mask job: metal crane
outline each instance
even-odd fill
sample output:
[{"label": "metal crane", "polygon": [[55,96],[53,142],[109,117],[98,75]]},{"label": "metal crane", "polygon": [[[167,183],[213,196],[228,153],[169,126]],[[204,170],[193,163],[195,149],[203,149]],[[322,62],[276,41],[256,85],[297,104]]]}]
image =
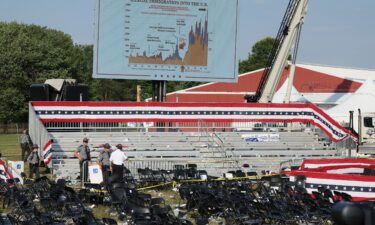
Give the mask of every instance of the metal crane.
[{"label": "metal crane", "polygon": [[285,14],[280,27],[268,61],[255,95],[248,95],[244,98],[249,102],[267,103],[271,102],[276,91],[276,88],[281,78],[282,73],[285,67],[290,51],[294,44],[294,51],[292,59],[292,65],[289,79],[288,92],[285,98],[284,102],[288,103],[290,98],[290,94],[293,81],[299,39],[302,25],[307,12],[308,0],[290,0]]}]

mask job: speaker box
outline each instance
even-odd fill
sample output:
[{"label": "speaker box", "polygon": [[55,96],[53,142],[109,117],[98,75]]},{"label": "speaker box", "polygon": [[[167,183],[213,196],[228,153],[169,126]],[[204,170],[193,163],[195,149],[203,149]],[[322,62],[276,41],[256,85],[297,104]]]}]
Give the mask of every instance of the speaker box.
[{"label": "speaker box", "polygon": [[65,96],[64,99],[66,101],[81,101],[81,95],[82,97],[82,101],[89,101],[88,88],[88,86],[83,84],[77,84],[79,85],[71,86],[67,86],[65,87],[64,96]]},{"label": "speaker box", "polygon": [[49,101],[49,85],[47,84],[32,84],[30,87],[30,101]]}]

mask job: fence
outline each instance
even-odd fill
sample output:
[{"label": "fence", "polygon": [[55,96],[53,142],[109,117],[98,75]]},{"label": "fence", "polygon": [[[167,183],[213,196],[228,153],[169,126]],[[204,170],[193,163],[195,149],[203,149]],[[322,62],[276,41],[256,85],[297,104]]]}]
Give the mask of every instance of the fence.
[{"label": "fence", "polygon": [[206,122],[202,121],[194,122],[181,122],[159,123],[153,123],[131,122],[126,123],[122,122],[48,122],[44,124],[48,131],[53,132],[94,132],[98,131],[119,132],[153,132],[157,131],[164,132],[176,132],[180,131],[189,132],[213,132],[218,131],[220,132],[247,131],[302,131],[308,129],[314,132],[316,128],[309,123],[292,122],[288,123],[280,122],[254,122],[250,120],[247,122]]},{"label": "fence", "polygon": [[24,123],[15,123],[3,124],[5,123],[0,124],[0,134],[19,134],[23,132],[21,131],[28,128],[28,123],[26,122]]},{"label": "fence", "polygon": [[155,170],[173,170],[175,165],[180,164],[175,161],[161,160],[130,160],[132,161],[127,161],[126,160],[125,165],[130,171],[133,175],[137,175],[137,169],[140,168],[149,168]]},{"label": "fence", "polygon": [[138,168],[148,168],[154,170],[162,170],[171,171],[175,170],[177,166],[181,168],[188,168],[188,165],[197,165],[199,169],[207,171],[210,175],[219,176],[225,171],[227,171],[229,167],[233,170],[240,169],[237,164],[234,167],[234,163],[238,163],[231,160],[224,160],[226,159],[218,160],[208,160],[204,161],[198,160],[187,160],[189,161],[182,160],[178,161],[166,160],[163,159],[159,160],[135,159],[131,159],[133,160],[126,161],[124,165],[128,168],[132,175],[138,178]]}]

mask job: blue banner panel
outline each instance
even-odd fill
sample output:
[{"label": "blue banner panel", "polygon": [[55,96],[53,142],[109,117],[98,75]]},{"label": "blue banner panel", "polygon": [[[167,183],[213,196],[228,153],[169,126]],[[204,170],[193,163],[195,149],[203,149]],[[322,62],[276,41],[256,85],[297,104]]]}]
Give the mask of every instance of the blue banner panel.
[{"label": "blue banner panel", "polygon": [[96,38],[94,48],[93,78],[123,79],[164,80],[187,81],[198,81],[237,82],[238,72],[237,45],[237,22],[238,0],[97,0],[96,21]]}]

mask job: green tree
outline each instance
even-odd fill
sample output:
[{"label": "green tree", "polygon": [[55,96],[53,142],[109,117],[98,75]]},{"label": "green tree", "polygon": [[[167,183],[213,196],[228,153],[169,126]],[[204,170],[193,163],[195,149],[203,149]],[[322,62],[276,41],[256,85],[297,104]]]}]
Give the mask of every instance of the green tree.
[{"label": "green tree", "polygon": [[27,115],[27,109],[25,105],[26,100],[24,96],[19,94],[18,90],[13,88],[8,87],[4,87],[0,89],[0,121],[5,123],[23,120],[25,115]]},{"label": "green tree", "polygon": [[244,73],[255,70],[260,69],[265,67],[273,46],[275,42],[275,38],[267,37],[255,43],[251,51],[248,56],[248,59],[241,61],[240,60],[239,69],[239,73]]},{"label": "green tree", "polygon": [[93,81],[92,77],[93,55],[93,46],[91,45],[75,45],[72,52],[70,66],[71,64],[71,77],[77,80],[78,82],[86,84],[89,84]]},{"label": "green tree", "polygon": [[32,83],[43,83],[46,79],[55,78],[68,78],[79,74],[79,68],[74,68],[73,59],[76,48],[70,36],[62,32],[35,25],[29,25],[14,23],[16,22],[8,23],[0,22],[0,83],[1,81],[0,96],[1,103],[0,112],[0,122],[5,123],[12,121],[26,121],[27,115],[29,96],[29,88]]}]

